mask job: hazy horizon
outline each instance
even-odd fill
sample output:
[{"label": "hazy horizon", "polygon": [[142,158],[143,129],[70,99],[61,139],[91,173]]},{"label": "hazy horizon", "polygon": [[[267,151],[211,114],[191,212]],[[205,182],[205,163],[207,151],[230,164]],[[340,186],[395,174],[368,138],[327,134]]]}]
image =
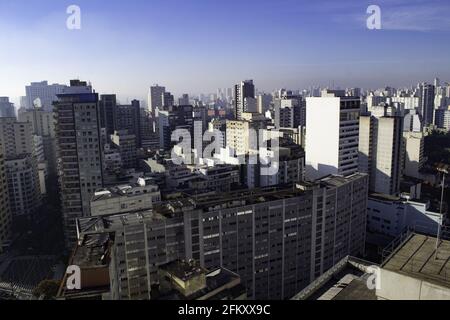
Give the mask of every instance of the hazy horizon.
[{"label": "hazy horizon", "polygon": [[[67,83],[74,78],[91,81],[95,90],[100,93],[116,93],[120,97],[144,99],[150,86],[156,83],[163,85],[176,96],[185,93],[215,92],[217,88],[227,88],[244,79],[254,79],[256,87],[262,91],[270,91],[277,88],[299,89],[314,86],[358,87],[375,89],[386,86],[401,87],[415,86],[417,82],[430,81],[437,77],[444,81],[450,81],[449,44],[447,40],[450,33],[449,2],[444,0],[418,1],[393,0],[373,1],[317,1],[312,4],[293,0],[271,1],[230,1],[222,2],[201,0],[190,2],[176,0],[132,1],[110,1],[64,0],[56,2],[49,0],[0,0],[0,42],[5,46],[0,52],[3,75],[0,79],[0,96],[7,96],[17,103],[20,96],[25,95],[25,86],[32,82],[47,80],[51,83]],[[367,8],[371,3],[381,7],[382,30],[370,30],[366,28]],[[81,30],[66,29],[67,6],[75,4],[81,8]]]}]

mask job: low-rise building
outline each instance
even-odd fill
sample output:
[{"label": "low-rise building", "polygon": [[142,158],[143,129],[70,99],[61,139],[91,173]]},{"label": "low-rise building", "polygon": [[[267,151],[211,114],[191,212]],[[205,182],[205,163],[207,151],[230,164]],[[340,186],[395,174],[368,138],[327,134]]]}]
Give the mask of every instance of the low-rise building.
[{"label": "low-rise building", "polygon": [[90,205],[91,207],[91,215],[95,216],[134,212],[150,209],[154,206],[152,205],[161,201],[161,195],[158,186],[154,184],[152,179],[146,178],[138,178],[136,182],[132,184],[122,185],[112,187],[105,189],[97,190],[92,197]]}]

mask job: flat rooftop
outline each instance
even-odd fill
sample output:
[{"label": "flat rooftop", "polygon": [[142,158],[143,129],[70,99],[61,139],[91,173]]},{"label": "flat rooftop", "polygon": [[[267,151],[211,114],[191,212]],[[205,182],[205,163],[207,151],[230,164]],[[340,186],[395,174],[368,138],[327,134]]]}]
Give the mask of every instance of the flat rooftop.
[{"label": "flat rooftop", "polygon": [[94,267],[105,266],[109,264],[110,247],[113,240],[111,235],[108,233],[97,233],[95,234],[89,234],[84,236],[83,240],[81,245],[77,246],[76,250],[72,258],[72,264],[82,267]]},{"label": "flat rooftop", "polygon": [[445,286],[450,288],[450,241],[446,240],[441,240],[438,247],[438,254],[435,260],[435,254],[436,238],[424,235],[414,233],[388,258],[382,266],[384,269],[396,272],[419,279],[428,281],[435,284]]},{"label": "flat rooftop", "polygon": [[207,271],[205,269],[201,268],[199,264],[193,261],[186,261],[174,261],[167,264],[160,268],[164,270],[182,280],[186,281],[196,277],[202,274],[206,274]]}]

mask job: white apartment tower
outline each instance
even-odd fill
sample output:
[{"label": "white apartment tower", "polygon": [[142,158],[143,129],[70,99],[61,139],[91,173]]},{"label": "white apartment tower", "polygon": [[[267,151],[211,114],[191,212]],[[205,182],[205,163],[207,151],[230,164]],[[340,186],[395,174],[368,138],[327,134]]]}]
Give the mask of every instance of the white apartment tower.
[{"label": "white apartment tower", "polygon": [[347,176],[358,172],[358,151],[359,129],[360,103],[360,98],[345,96],[345,92],[338,91],[324,90],[321,97],[310,97],[306,99],[306,139],[305,143],[306,163],[306,177],[310,180],[315,180],[321,177],[331,174],[337,174]]},{"label": "white apartment tower", "polygon": [[391,195],[395,195],[399,194],[400,180],[402,176],[403,153],[404,149],[402,136],[403,132],[402,117],[398,116],[386,116],[378,117],[368,114],[360,116],[359,147],[359,171],[369,175],[369,190],[372,192]]},{"label": "white apartment tower", "polygon": [[27,109],[31,109],[37,106],[47,111],[52,111],[53,108],[52,103],[56,100],[56,96],[62,93],[68,87],[65,85],[57,84],[53,84],[49,85],[47,81],[43,81],[41,82],[33,82],[25,88],[26,93],[25,106]]}]

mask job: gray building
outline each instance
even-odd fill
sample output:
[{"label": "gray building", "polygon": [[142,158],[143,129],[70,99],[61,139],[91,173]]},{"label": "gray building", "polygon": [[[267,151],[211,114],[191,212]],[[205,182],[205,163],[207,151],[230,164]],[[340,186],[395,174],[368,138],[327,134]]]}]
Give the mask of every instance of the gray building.
[{"label": "gray building", "polygon": [[9,239],[11,235],[12,219],[10,208],[9,199],[9,192],[7,182],[6,170],[5,167],[3,150],[0,147],[0,253],[2,253],[4,247]]},{"label": "gray building", "polygon": [[423,126],[427,126],[434,123],[434,110],[435,92],[435,88],[432,84],[422,83],[419,86],[420,97],[419,106],[419,113],[422,117],[423,122]]},{"label": "gray building", "polygon": [[15,111],[14,104],[10,102],[8,97],[0,97],[0,117],[15,117]]},{"label": "gray building", "polygon": [[113,135],[110,136],[111,140],[113,144],[118,150],[120,154],[123,168],[128,169],[135,168],[137,163],[137,156],[136,137],[134,134],[130,134],[128,130],[122,130],[120,131],[115,131]]},{"label": "gray building", "polygon": [[39,107],[47,111],[52,111],[53,108],[52,103],[57,100],[57,95],[63,93],[67,87],[66,85],[54,84],[49,85],[47,81],[40,82],[32,82],[30,85],[25,87],[26,95],[25,104],[27,109],[31,109],[35,107]]},{"label": "gray building", "polygon": [[154,207],[152,211],[121,215],[85,218],[78,220],[79,234],[104,232],[108,233],[115,232],[115,241],[111,266],[112,286],[121,299],[149,299],[152,284],[156,282],[158,267],[172,261],[182,259],[193,259],[200,262],[200,266],[207,269],[224,268],[236,273],[241,277],[249,298],[258,299],[285,299],[293,296],[347,255],[358,255],[364,253],[368,177],[363,174],[356,174],[346,178],[339,176],[329,176],[315,183],[299,184],[292,186],[202,195],[170,201]]},{"label": "gray building", "polygon": [[241,120],[241,117],[242,113],[247,112],[246,107],[246,98],[255,99],[255,87],[253,83],[253,80],[247,80],[243,81],[239,82],[241,83],[235,85],[235,119],[237,120]]},{"label": "gray building", "polygon": [[76,240],[76,219],[90,215],[90,200],[95,190],[103,186],[102,149],[100,135],[100,121],[98,101],[98,95],[94,93],[84,93],[90,89],[85,82],[71,81],[71,94],[64,94],[58,95],[58,101],[54,103],[54,108],[56,123],[56,132],[59,182],[64,229],[67,245],[69,249]]},{"label": "gray building", "polygon": [[41,192],[38,168],[38,161],[33,137],[31,124],[27,122],[19,122],[14,118],[0,118],[0,146],[4,156],[9,193],[9,200],[12,216],[17,217],[31,218],[34,215],[41,204]]}]

